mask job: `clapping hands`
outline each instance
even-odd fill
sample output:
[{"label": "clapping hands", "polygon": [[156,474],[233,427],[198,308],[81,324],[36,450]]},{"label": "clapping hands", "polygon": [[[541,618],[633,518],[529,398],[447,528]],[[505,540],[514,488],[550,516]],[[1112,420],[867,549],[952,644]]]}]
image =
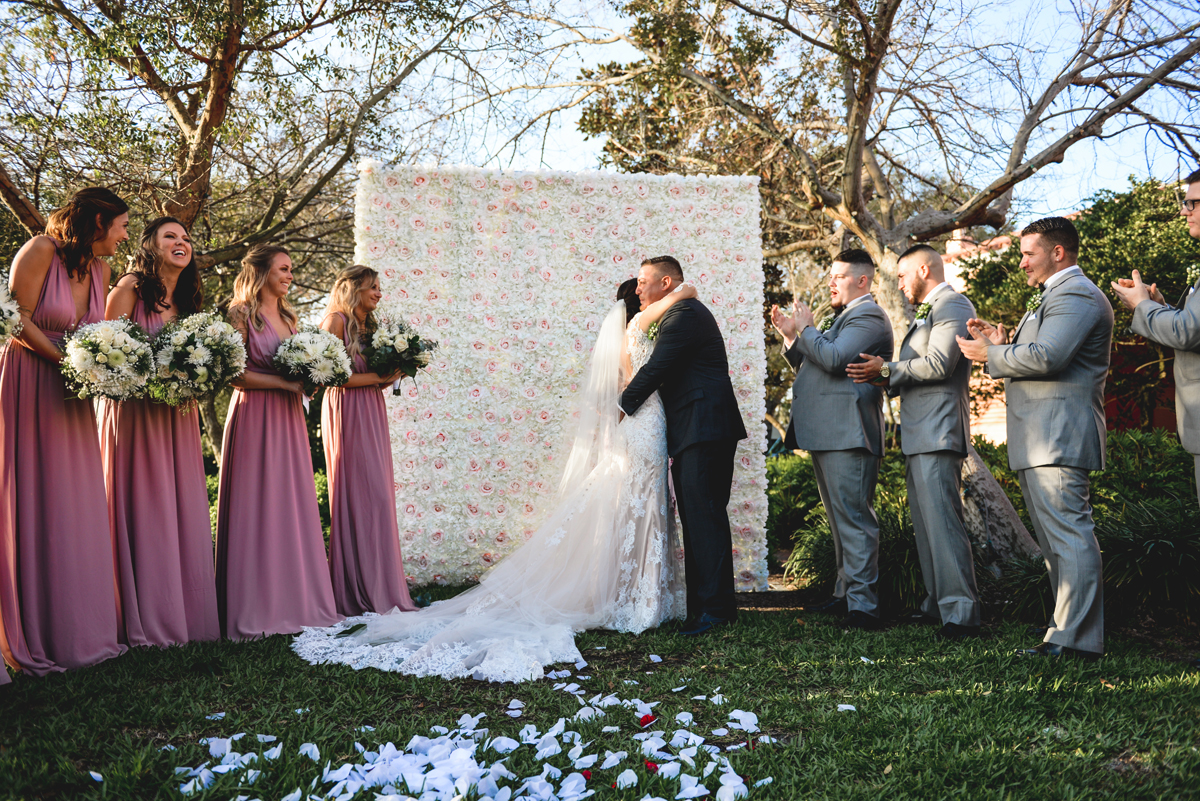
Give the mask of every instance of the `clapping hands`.
[{"label": "clapping hands", "polygon": [[973,317],[967,323],[967,328],[972,338],[968,339],[960,336],[956,337],[957,342],[964,356],[973,361],[986,364],[988,349],[992,345],[1003,345],[1007,343],[1007,334],[1003,325],[995,326],[985,321]]},{"label": "clapping hands", "polygon": [[1165,300],[1155,284],[1147,286],[1143,283],[1139,271],[1133,270],[1131,279],[1120,279],[1111,283],[1115,295],[1128,309],[1133,310],[1143,301],[1150,300],[1160,304],[1165,304]]},{"label": "clapping hands", "polygon": [[807,327],[814,325],[814,318],[811,309],[799,299],[795,299],[790,307],[791,314],[786,314],[776,305],[772,306],[771,313],[772,324],[782,337],[788,341],[794,340]]}]

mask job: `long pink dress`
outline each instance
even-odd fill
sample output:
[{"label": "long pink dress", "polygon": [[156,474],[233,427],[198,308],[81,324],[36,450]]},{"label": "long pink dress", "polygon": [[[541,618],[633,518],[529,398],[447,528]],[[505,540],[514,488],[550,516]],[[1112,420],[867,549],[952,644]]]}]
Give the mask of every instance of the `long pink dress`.
[{"label": "long pink dress", "polygon": [[[0,640],[0,648],[9,664],[38,676],[91,665],[123,653],[114,574],[114,558],[93,402],[68,397],[58,366],[12,342],[0,354]],[[56,344],[76,325],[74,300],[65,266],[57,253],[48,272],[31,320]],[[78,324],[102,321],[106,293],[101,262],[93,261],[88,311]]]},{"label": "long pink dress", "polygon": [[[215,640],[220,638],[213,559],[213,544],[197,410],[141,400],[117,402],[105,400],[100,403],[100,440],[118,568],[118,581],[128,645],[165,646],[201,640]],[[153,336],[164,324],[159,312],[148,313],[139,297],[130,316]]]},{"label": "long pink dress", "polygon": [[[370,611],[383,613],[395,608],[408,612],[417,609],[410,597],[403,566],[395,508],[393,467],[386,408],[382,392],[375,385],[348,389],[332,388],[325,390],[322,411],[322,429],[328,474],[331,519],[330,566],[338,612],[351,617]],[[370,372],[360,352],[353,357],[353,372]],[[344,340],[349,348],[348,330],[344,331]]]},{"label": "long pink dress", "polygon": [[[286,390],[234,390],[225,426],[219,487],[216,558],[216,582],[222,632],[229,639],[245,639],[280,633],[296,633],[303,627],[326,627],[341,620],[334,600],[317,501],[308,438],[300,395]],[[260,332],[248,323],[247,370],[262,373],[277,373],[271,362],[281,340],[268,322]]]}]

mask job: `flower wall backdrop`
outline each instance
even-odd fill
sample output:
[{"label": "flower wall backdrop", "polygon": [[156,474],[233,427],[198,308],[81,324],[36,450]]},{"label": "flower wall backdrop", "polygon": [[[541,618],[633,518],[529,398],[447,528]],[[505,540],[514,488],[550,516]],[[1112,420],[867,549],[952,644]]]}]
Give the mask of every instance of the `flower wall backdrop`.
[{"label": "flower wall backdrop", "polygon": [[403,395],[389,398],[398,520],[410,583],[453,582],[476,578],[529,537],[555,502],[574,395],[583,380],[592,346],[620,282],[636,275],[643,257],[670,253],[678,258],[726,335],[731,377],[750,438],[740,444],[730,509],[738,590],[766,590],[764,415],[765,354],[762,333],[762,271],[757,177],[666,176],[546,172],[513,174],[473,168],[385,168],[377,162],[360,163],[356,219],[356,260],[379,270],[384,297],[378,314],[405,320],[441,345],[429,370],[402,384]]}]

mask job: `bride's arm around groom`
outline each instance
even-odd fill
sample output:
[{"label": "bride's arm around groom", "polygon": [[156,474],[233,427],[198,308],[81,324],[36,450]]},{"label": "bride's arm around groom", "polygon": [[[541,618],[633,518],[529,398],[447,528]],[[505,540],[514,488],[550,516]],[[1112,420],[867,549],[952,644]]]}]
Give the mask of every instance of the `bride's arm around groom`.
[{"label": "bride's arm around groom", "polygon": [[[683,528],[689,621],[684,630],[697,633],[736,617],[731,535],[726,507],[729,501],[737,442],[747,436],[730,379],[724,340],[713,314],[696,298],[675,303],[660,320],[651,358],[634,376],[620,397],[620,408],[627,414],[634,414],[656,390],[667,414],[667,451],[672,460],[672,475]],[[644,261],[638,276],[638,291],[643,308],[670,293],[684,281],[681,266],[672,256],[660,256]]]}]

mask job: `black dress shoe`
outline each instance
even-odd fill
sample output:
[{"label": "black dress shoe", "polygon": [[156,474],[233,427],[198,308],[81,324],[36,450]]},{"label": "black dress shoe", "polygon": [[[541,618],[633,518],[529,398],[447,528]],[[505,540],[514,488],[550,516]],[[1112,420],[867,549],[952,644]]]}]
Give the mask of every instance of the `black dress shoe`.
[{"label": "black dress shoe", "polygon": [[696,636],[704,633],[718,626],[730,624],[732,620],[728,618],[720,618],[707,613],[703,613],[681,630],[682,634],[690,636]]},{"label": "black dress shoe", "polygon": [[980,626],[968,626],[952,623],[947,623],[940,628],[934,635],[939,639],[946,640],[959,641],[971,638],[978,638],[980,635]]},{"label": "black dress shoe", "polygon": [[913,608],[904,612],[899,619],[900,623],[919,625],[935,625],[941,622],[939,618],[929,615],[919,608]]},{"label": "black dress shoe", "polygon": [[1073,657],[1084,661],[1093,662],[1101,659],[1104,654],[1072,648],[1054,643],[1044,642],[1033,648],[1027,649],[1019,649],[1015,652],[1018,656],[1035,657]]},{"label": "black dress shoe", "polygon": [[853,610],[842,620],[841,625],[842,629],[867,630],[878,630],[882,628],[881,622],[878,618],[860,610]]},{"label": "black dress shoe", "polygon": [[1050,624],[1049,623],[1041,625],[1032,625],[1028,626],[1025,632],[1027,636],[1040,638],[1044,638],[1048,630]]},{"label": "black dress shoe", "polygon": [[846,615],[847,611],[847,603],[845,598],[837,597],[832,597],[826,601],[814,606],[807,606],[803,608],[805,612],[836,614]]}]

